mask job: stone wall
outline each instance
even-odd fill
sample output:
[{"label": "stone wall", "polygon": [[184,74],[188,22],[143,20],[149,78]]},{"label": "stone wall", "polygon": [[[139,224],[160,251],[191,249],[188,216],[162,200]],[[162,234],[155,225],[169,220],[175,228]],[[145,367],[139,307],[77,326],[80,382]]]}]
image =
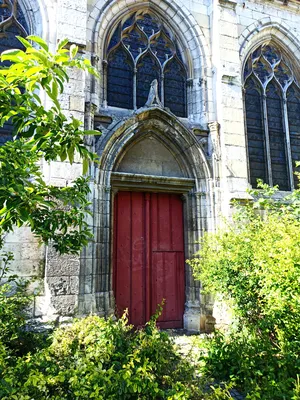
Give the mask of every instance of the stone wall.
[{"label": "stone wall", "polygon": [[[58,257],[52,249],[38,248],[27,229],[7,237],[7,247],[16,250],[15,270],[26,276],[39,276],[41,290],[35,304],[34,313],[35,317],[55,318],[60,315],[67,316],[92,312],[107,314],[113,312],[114,304],[111,279],[111,253],[112,205],[114,189],[112,174],[117,171],[116,162],[124,156],[123,168],[132,168],[134,155],[126,159],[127,144],[134,143],[132,130],[138,131],[140,124],[139,115],[148,115],[144,109],[138,115],[108,108],[106,98],[106,72],[107,62],[105,52],[109,33],[116,22],[125,14],[144,7],[148,7],[163,17],[170,28],[174,29],[185,50],[188,69],[188,118],[177,120],[163,114],[152,109],[154,121],[156,111],[162,119],[157,125],[163,124],[162,137],[166,137],[167,146],[172,146],[170,138],[177,132],[177,146],[186,146],[182,136],[194,146],[189,165],[184,167],[191,172],[182,175],[196,180],[195,187],[185,195],[192,213],[186,213],[186,256],[190,257],[196,249],[194,242],[206,229],[213,230],[219,222],[220,215],[230,215],[230,201],[235,198],[242,199],[247,198],[248,174],[244,113],[242,71],[245,60],[253,48],[263,42],[270,40],[285,49],[295,61],[295,69],[298,70],[300,55],[300,2],[293,0],[288,2],[255,0],[148,0],[80,0],[34,1],[22,0],[21,5],[28,14],[32,33],[43,35],[52,49],[60,38],[68,37],[71,42],[79,45],[83,54],[90,58],[101,74],[100,80],[85,75],[78,71],[70,71],[70,81],[61,100],[65,112],[84,121],[87,128],[99,127],[104,131],[98,142],[90,141],[91,148],[96,149],[101,159],[100,167],[91,166],[91,197],[93,217],[88,220],[96,240],[83,250],[80,257]],[[186,326],[199,330],[201,313],[201,328],[205,329],[205,317],[213,313],[212,299],[199,296],[199,284],[194,282],[187,266],[186,285]],[[81,172],[80,159],[71,166],[67,163],[43,164],[43,170],[47,181],[59,186],[69,185]],[[151,175],[151,163],[162,170],[163,160],[150,160],[147,165],[147,172]],[[182,147],[182,155],[187,151],[187,147]],[[170,162],[175,174],[176,165]]]}]

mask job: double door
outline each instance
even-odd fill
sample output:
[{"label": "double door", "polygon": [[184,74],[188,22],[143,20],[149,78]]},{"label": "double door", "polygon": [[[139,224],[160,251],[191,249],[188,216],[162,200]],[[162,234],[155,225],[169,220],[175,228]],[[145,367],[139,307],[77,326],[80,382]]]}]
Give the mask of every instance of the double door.
[{"label": "double door", "polygon": [[183,228],[183,207],[180,195],[163,193],[125,192],[117,192],[114,203],[114,267],[113,272],[114,292],[118,313],[121,314],[127,307],[129,314],[129,321],[136,326],[144,325],[156,310],[158,305],[165,299],[165,303],[162,314],[158,321],[161,328],[182,328],[183,324],[184,300],[184,251]]}]

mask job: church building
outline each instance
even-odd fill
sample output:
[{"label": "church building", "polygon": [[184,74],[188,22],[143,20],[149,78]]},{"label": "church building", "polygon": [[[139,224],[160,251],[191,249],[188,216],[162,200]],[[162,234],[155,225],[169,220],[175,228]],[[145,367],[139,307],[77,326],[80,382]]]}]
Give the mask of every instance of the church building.
[{"label": "church building", "polygon": [[[295,161],[300,160],[300,2],[295,0],[24,0],[0,0],[0,51],[20,46],[14,35],[36,34],[45,39],[53,52],[58,41],[64,38],[77,45],[81,54],[89,59],[100,74],[100,79],[76,70],[70,71],[70,79],[60,100],[66,115],[82,119],[86,129],[98,129],[103,135],[88,138],[88,146],[99,155],[99,163],[90,167],[91,213],[87,220],[95,237],[79,256],[60,256],[49,246],[38,247],[28,228],[18,230],[6,237],[6,248],[15,254],[14,269],[20,276],[37,277],[33,285],[37,293],[32,310],[32,317],[43,321],[97,313],[106,316],[128,309],[130,322],[138,326],[146,322],[165,298],[165,303],[159,323],[162,328],[184,328],[190,331],[208,330],[212,321],[222,319],[222,313],[215,314],[213,299],[202,294],[200,283],[194,280],[191,268],[185,261],[193,256],[198,248],[197,242],[204,232],[215,230],[222,218],[232,214],[232,200],[244,201],[250,197],[246,190],[256,185],[259,178],[287,193],[295,188]],[[82,172],[81,163],[56,162],[42,166],[46,181],[61,187],[67,185]],[[10,139],[11,126],[6,126],[0,133],[0,144]]]}]

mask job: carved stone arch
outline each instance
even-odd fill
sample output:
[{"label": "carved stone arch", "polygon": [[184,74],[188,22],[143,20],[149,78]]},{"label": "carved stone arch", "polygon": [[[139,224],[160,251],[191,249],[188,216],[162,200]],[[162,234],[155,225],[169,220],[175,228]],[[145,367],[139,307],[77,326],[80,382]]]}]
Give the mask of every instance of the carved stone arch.
[{"label": "carved stone arch", "polygon": [[[50,40],[50,33],[49,24],[51,17],[53,10],[45,0],[19,0],[19,5],[25,17],[29,27],[29,31],[28,34],[37,35],[44,38],[47,42]],[[54,19],[54,14],[52,16]]]},{"label": "carved stone arch", "polygon": [[[206,112],[207,86],[205,78],[207,70],[211,68],[209,52],[209,47],[203,33],[194,18],[181,1],[177,2],[166,0],[158,4],[141,0],[129,2],[124,0],[118,1],[114,0],[110,1],[98,0],[88,19],[88,39],[91,43],[91,50],[92,56],[102,61],[105,56],[104,52],[107,35],[110,30],[125,14],[129,14],[135,10],[143,8],[149,9],[161,17],[178,37],[183,48],[185,49],[188,70],[189,86],[188,101],[191,110],[188,114],[193,115],[193,120],[205,123]],[[100,99],[98,94],[102,92],[106,84],[104,78],[99,87],[97,82],[90,84],[94,91],[91,94],[91,101],[98,105]],[[101,63],[97,66],[102,69]]]},{"label": "carved stone arch", "polygon": [[240,56],[242,63],[242,73],[243,73],[245,65],[251,52],[257,47],[262,44],[269,41],[278,46],[295,67],[295,72],[299,71],[300,47],[300,35],[294,35],[290,27],[282,22],[278,23],[275,19],[273,21],[272,17],[267,17],[253,23],[243,31],[240,37]]},{"label": "carved stone arch", "polygon": [[[107,172],[114,170],[114,165],[120,151],[124,151],[124,148],[131,142],[133,137],[138,138],[142,135],[145,130],[150,129],[161,135],[161,140],[164,140],[173,150],[178,152],[178,157],[181,157],[182,161],[186,169],[186,177],[194,178],[196,181],[196,185],[198,185],[197,179],[211,179],[211,169],[205,155],[203,150],[197,141],[193,133],[189,130],[173,115],[164,110],[155,107],[150,109],[140,109],[130,118],[126,121],[120,121],[114,129],[104,137],[100,138],[96,150],[101,155],[99,169]],[[109,177],[106,173],[105,177],[101,175],[99,179],[106,179],[98,183],[104,184],[108,184]],[[196,186],[196,190],[200,190],[200,186]]]},{"label": "carved stone arch", "polygon": [[[204,152],[193,133],[186,128],[176,117],[157,107],[140,109],[127,120],[122,120],[103,136],[99,138],[96,149],[100,159],[95,172],[95,183],[92,189],[94,201],[93,222],[95,241],[82,257],[81,270],[81,293],[79,297],[79,312],[84,313],[91,311],[102,313],[112,313],[114,309],[114,297],[112,287],[112,239],[114,193],[119,190],[131,190],[170,193],[177,193],[183,195],[185,252],[185,259],[191,257],[197,249],[196,243],[202,233],[213,226],[212,185],[211,170]],[[151,136],[164,147],[175,160],[180,169],[180,176],[170,176],[166,173],[144,174],[139,171],[125,172],[118,169],[121,161],[129,150],[141,141]],[[200,317],[207,313],[205,304],[201,304],[199,282],[194,282],[190,267],[185,266],[185,300],[184,327],[191,330],[200,330]],[[92,271],[92,282],[91,293],[85,293],[86,271]],[[96,256],[89,259],[88,251]],[[99,299],[104,299],[102,304]],[[88,303],[91,307],[87,310]]]}]

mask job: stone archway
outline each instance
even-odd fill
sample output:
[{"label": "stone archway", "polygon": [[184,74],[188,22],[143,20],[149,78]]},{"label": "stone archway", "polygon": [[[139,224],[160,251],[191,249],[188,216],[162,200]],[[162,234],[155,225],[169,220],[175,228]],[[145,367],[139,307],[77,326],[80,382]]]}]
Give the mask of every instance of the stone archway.
[{"label": "stone archway", "polygon": [[[196,250],[195,242],[203,232],[213,226],[211,175],[210,169],[204,153],[195,136],[173,115],[157,107],[141,109],[125,122],[121,121],[102,136],[96,146],[100,159],[99,167],[95,171],[96,183],[93,187],[94,217],[92,222],[96,241],[82,255],[80,284],[79,311],[83,313],[94,311],[105,314],[114,313],[115,299],[113,288],[113,215],[115,195],[118,191],[175,194],[180,195],[183,206],[184,232],[183,230],[184,245],[183,249],[184,259],[191,257]],[[200,330],[200,315],[206,315],[205,304],[200,304],[199,282],[194,282],[189,266],[185,266],[185,277],[183,326],[188,330]]]}]

